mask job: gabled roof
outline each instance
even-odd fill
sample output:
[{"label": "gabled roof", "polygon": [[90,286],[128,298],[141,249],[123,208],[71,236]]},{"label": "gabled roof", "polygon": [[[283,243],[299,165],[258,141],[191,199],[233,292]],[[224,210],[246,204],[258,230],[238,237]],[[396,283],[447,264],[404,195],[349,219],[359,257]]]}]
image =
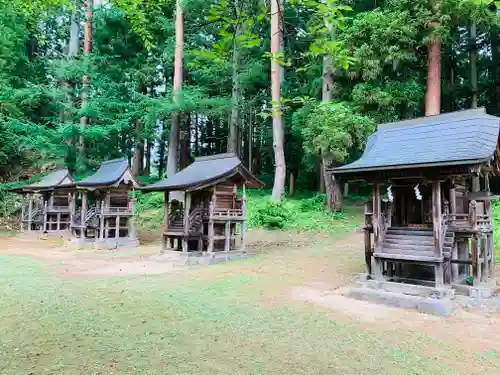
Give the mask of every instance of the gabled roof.
[{"label": "gabled roof", "polygon": [[190,191],[199,190],[218,183],[222,180],[232,178],[237,176],[250,187],[262,188],[265,185],[249,172],[235,154],[229,153],[225,154],[221,154],[196,158],[192,164],[168,178],[147,186],[141,189],[148,192],[157,191],[168,191],[179,190]]},{"label": "gabled roof", "polygon": [[453,165],[472,165],[486,162],[493,156],[497,145],[500,127],[500,118],[486,114],[484,108],[475,109],[455,112],[379,125],[377,131],[369,137],[365,150],[361,158],[350,164],[329,170],[335,174],[352,173],[392,169],[416,168]]},{"label": "gabled roof", "polygon": [[140,186],[140,184],[131,173],[127,159],[115,159],[103,162],[98,170],[92,175],[83,180],[76,183],[77,188],[87,188],[91,189],[100,187],[116,185],[122,182],[132,182],[134,187]]},{"label": "gabled roof", "polygon": [[28,185],[18,188],[15,188],[10,191],[17,192],[34,192],[45,191],[53,189],[57,187],[58,188],[70,187],[75,183],[71,175],[67,169],[61,169],[52,172],[47,175],[41,181]]}]

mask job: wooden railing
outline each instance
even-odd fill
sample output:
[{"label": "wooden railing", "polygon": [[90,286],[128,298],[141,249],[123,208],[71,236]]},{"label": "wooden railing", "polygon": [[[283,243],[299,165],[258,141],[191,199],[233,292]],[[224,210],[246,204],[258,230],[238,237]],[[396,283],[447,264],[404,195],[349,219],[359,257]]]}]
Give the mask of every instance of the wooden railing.
[{"label": "wooden railing", "polygon": [[104,209],[104,213],[129,213],[131,212],[131,208],[129,207],[105,207]]},{"label": "wooden railing", "polygon": [[449,226],[451,227],[463,229],[469,229],[474,231],[479,230],[487,230],[491,229],[492,225],[490,216],[482,214],[481,215],[477,214],[476,202],[472,201],[469,206],[469,214],[449,214]]}]

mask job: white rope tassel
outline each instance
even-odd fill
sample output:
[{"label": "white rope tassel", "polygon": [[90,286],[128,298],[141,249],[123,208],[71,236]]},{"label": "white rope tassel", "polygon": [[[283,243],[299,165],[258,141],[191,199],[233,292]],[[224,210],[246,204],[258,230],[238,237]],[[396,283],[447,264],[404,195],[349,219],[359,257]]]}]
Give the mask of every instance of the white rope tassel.
[{"label": "white rope tassel", "polygon": [[414,188],[415,193],[416,197],[417,200],[421,201],[422,199],[421,192],[420,194],[419,188],[419,184],[417,184]]}]

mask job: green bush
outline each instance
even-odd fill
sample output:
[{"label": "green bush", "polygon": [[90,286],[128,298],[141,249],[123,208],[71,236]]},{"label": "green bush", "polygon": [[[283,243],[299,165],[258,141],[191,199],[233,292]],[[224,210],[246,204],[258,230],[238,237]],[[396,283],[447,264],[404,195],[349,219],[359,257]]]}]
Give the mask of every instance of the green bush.
[{"label": "green bush", "polygon": [[282,229],[286,227],[286,225],[290,218],[290,213],[283,203],[274,202],[269,200],[268,199],[265,203],[258,206],[251,216],[250,224],[251,226],[264,227],[270,229]]},{"label": "green bush", "polygon": [[494,246],[496,250],[496,262],[500,262],[500,201],[495,201],[494,203],[493,201],[492,211],[492,215],[494,231],[493,238],[494,236]]}]

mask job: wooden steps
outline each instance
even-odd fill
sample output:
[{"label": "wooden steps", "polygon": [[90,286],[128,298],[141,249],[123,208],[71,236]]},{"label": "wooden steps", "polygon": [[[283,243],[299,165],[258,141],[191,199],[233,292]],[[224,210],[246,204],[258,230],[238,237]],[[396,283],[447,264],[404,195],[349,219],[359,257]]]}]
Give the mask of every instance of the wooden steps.
[{"label": "wooden steps", "polygon": [[436,254],[434,245],[435,243],[434,238],[433,229],[429,228],[395,227],[391,227],[386,232],[380,248],[374,255],[376,258],[422,262],[440,263],[451,256],[454,240],[454,233],[449,230],[446,234],[443,245],[443,258]]}]

